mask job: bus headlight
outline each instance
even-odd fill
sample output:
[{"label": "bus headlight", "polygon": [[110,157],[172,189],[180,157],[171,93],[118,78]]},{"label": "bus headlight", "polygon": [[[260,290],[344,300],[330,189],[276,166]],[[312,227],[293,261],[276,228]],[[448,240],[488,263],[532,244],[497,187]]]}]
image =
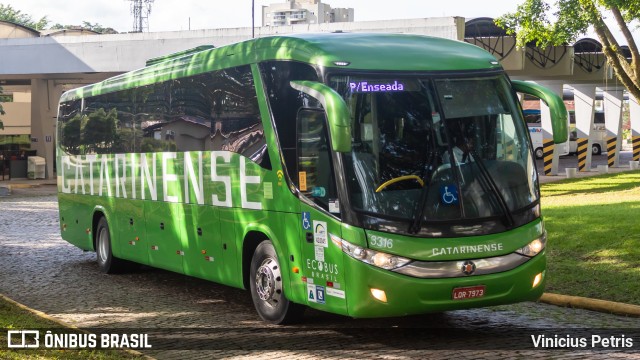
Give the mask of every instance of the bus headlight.
[{"label": "bus headlight", "polygon": [[546,245],[546,230],[540,237],[534,240],[525,246],[515,251],[520,254],[525,256],[532,257],[536,255],[542,251]]},{"label": "bus headlight", "polygon": [[350,243],[342,239],[341,238],[342,251],[353,258],[368,264],[387,270],[392,270],[403,266],[411,262],[411,260],[406,258],[386,253],[364,248]]}]

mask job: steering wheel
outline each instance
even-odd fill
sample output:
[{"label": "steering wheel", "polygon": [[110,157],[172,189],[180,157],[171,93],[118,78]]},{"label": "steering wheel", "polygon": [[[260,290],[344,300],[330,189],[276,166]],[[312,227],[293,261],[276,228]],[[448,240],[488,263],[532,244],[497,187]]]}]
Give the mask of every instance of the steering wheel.
[{"label": "steering wheel", "polygon": [[414,180],[418,182],[421,186],[424,186],[424,182],[419,176],[415,175],[404,175],[406,176],[402,176],[391,179],[381,184],[375,191],[377,193],[381,192],[384,189],[390,185],[391,185],[398,182],[409,180]]}]

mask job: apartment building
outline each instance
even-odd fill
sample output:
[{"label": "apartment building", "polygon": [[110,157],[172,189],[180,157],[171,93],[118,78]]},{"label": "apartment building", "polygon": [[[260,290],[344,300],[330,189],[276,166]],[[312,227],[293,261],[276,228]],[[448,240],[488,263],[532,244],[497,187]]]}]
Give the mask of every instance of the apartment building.
[{"label": "apartment building", "polygon": [[287,0],[283,3],[276,3],[262,8],[263,26],[282,26],[300,24],[314,24],[344,22],[354,22],[354,8],[333,8],[328,4],[322,3],[321,0]]}]

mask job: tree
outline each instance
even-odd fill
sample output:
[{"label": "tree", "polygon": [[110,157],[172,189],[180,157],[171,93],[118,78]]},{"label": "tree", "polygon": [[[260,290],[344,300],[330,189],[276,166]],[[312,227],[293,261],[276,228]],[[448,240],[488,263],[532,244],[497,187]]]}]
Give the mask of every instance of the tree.
[{"label": "tree", "polygon": [[87,147],[97,153],[108,153],[111,149],[111,147],[116,139],[117,131],[116,127],[117,121],[117,110],[114,108],[107,113],[104,108],[100,108],[88,114],[86,123],[84,126],[84,137],[83,142]]},{"label": "tree", "polygon": [[[504,28],[508,34],[516,34],[517,47],[524,47],[527,43],[535,42],[537,46],[562,45],[574,42],[579,35],[583,35],[592,27],[603,46],[603,52],[609,64],[614,69],[615,73],[630,94],[640,101],[640,56],[637,45],[632,35],[631,29],[640,18],[640,0],[558,0],[552,5],[543,0],[525,0],[514,13],[507,13],[495,21],[498,26]],[[628,46],[631,56],[630,62],[626,57],[618,41],[604,20],[610,14]]]},{"label": "tree", "polygon": [[[25,14],[9,5],[0,4],[0,20],[8,21],[38,30],[42,30],[46,29],[50,22],[45,15],[40,20],[34,21],[31,15]],[[83,20],[83,25],[79,26],[71,25],[62,25],[57,23],[49,28],[53,30],[72,29],[88,29],[103,34],[117,34],[118,32],[112,28],[103,26],[97,23],[93,24]]]},{"label": "tree", "polygon": [[105,27],[97,23],[92,24],[92,23],[85,21],[83,21],[83,23],[82,27],[102,34],[116,34],[118,33],[114,29],[109,27]]},{"label": "tree", "polygon": [[117,34],[118,32],[112,28],[103,26],[97,23],[93,24],[83,20],[83,24],[79,26],[75,25],[64,25],[57,23],[50,27],[51,30],[55,30],[72,29],[72,30],[79,29],[86,29],[94,31],[101,34]]},{"label": "tree", "polygon": [[71,154],[79,154],[80,152],[81,145],[83,145],[82,138],[82,131],[87,121],[87,117],[80,114],[76,114],[72,119],[65,123],[61,123],[62,129],[62,136],[67,152]]},{"label": "tree", "polygon": [[44,29],[48,25],[49,21],[46,16],[41,18],[40,20],[34,21],[32,16],[23,13],[19,10],[15,9],[10,5],[0,4],[0,20],[8,21],[28,27],[33,29],[40,30]]}]

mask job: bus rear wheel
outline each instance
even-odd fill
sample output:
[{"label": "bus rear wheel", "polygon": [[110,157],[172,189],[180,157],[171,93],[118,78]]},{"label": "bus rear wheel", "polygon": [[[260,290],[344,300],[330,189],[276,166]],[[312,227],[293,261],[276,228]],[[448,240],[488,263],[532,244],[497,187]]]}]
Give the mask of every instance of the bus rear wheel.
[{"label": "bus rear wheel", "polygon": [[287,299],[284,292],[281,270],[273,244],[268,240],[264,240],[257,247],[253,255],[250,268],[250,289],[253,302],[256,309],[260,317],[265,321],[274,324],[286,324],[296,322],[300,320],[304,311],[304,306],[292,302]]},{"label": "bus rear wheel", "polygon": [[542,159],[544,155],[543,148],[536,148],[534,152],[536,158],[538,159]]},{"label": "bus rear wheel", "polygon": [[600,155],[601,153],[601,148],[599,144],[593,144],[592,147],[592,155]]},{"label": "bus rear wheel", "polygon": [[102,217],[99,221],[96,230],[96,242],[95,247],[99,269],[104,273],[109,274],[125,272],[133,269],[133,264],[125,260],[119,259],[113,256],[112,252],[109,226],[105,217]]}]

